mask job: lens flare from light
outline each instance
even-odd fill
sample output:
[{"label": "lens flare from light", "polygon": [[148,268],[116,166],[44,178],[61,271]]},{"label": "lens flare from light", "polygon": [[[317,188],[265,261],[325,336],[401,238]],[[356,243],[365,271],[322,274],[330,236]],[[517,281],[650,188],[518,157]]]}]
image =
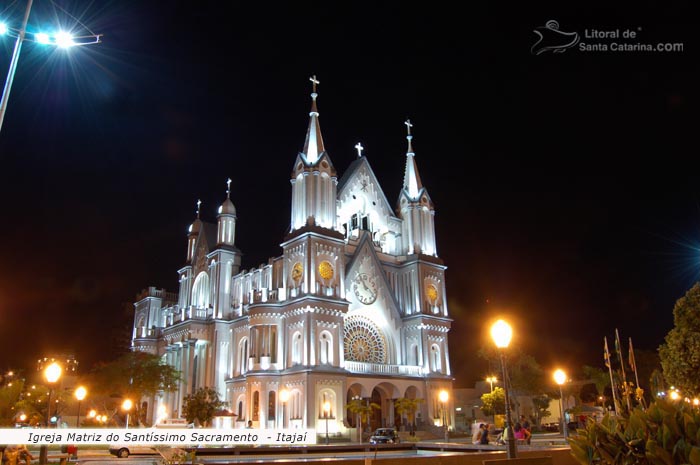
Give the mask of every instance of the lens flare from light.
[{"label": "lens flare from light", "polygon": [[76,44],[75,43],[70,33],[64,31],[60,31],[55,37],[56,45],[62,48],[68,48]]},{"label": "lens flare from light", "polygon": [[36,33],[35,36],[36,41],[41,44],[48,44],[50,41],[49,35],[45,33]]}]

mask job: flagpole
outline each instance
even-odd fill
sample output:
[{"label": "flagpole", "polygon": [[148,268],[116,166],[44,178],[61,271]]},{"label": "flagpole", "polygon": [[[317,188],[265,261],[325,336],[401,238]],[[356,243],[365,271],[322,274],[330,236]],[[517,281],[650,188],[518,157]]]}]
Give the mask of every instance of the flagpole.
[{"label": "flagpole", "polygon": [[636,384],[635,394],[639,394],[639,396],[635,395],[635,397],[642,406],[646,408],[646,404],[643,396],[643,392],[639,384],[638,375],[634,353],[633,348],[632,339],[630,336],[629,340],[629,344],[628,348],[629,354],[629,360],[630,366],[634,372]]},{"label": "flagpole", "polygon": [[629,396],[629,389],[627,383],[626,377],[626,373],[624,367],[624,360],[622,356],[621,344],[620,343],[618,330],[616,327],[615,332],[615,343],[616,349],[620,363],[621,367],[622,379],[623,383],[622,388],[623,388],[622,395],[625,397],[628,409],[628,411],[631,411],[631,404]]},{"label": "flagpole", "polygon": [[617,397],[615,393],[616,389],[612,370],[611,365],[609,349],[608,350],[607,335],[604,338],[604,355],[605,365],[609,368],[609,372],[611,381],[611,390],[613,398],[616,414],[620,414],[620,408],[618,402]]}]

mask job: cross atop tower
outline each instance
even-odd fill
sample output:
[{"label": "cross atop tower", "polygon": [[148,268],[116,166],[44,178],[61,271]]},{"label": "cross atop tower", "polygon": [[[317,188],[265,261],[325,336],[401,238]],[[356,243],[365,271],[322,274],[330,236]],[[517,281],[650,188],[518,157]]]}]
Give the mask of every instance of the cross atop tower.
[{"label": "cross atop tower", "polygon": [[230,188],[231,182],[232,182],[230,178],[228,178],[226,184],[227,184],[227,188],[226,195],[227,193],[227,198],[230,198]]},{"label": "cross atop tower", "polygon": [[316,86],[321,83],[320,82],[320,81],[316,79],[316,77],[315,75],[309,78],[309,79],[312,83],[312,90],[313,94],[316,94],[317,92]]},{"label": "cross atop tower", "polygon": [[359,159],[362,155],[362,150],[364,150],[364,147],[359,142],[353,147],[355,147],[358,153],[358,157]]},{"label": "cross atop tower", "polygon": [[407,126],[407,130],[408,136],[411,136],[411,127],[413,127],[412,122],[411,124],[410,119],[407,119],[404,124]]},{"label": "cross atop tower", "polygon": [[200,207],[202,202],[199,198],[196,203],[197,207],[196,211],[197,217],[198,218],[200,218]]}]

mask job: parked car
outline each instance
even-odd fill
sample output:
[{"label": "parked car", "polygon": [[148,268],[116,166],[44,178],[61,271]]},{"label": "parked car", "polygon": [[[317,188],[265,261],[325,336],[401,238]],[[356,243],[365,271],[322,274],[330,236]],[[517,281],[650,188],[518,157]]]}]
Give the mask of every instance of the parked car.
[{"label": "parked car", "polygon": [[390,444],[399,443],[400,439],[398,433],[395,428],[378,428],[374,432],[370,438],[370,444]]}]

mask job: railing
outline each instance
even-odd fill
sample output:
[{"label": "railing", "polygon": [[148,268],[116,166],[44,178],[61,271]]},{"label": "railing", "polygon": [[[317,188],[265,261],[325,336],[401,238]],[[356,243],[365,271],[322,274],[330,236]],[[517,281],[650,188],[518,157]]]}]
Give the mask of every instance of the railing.
[{"label": "railing", "polygon": [[397,375],[420,376],[422,375],[422,368],[419,366],[397,365],[393,365],[373,363],[350,361],[345,361],[345,369],[354,373],[364,373],[387,374]]}]

